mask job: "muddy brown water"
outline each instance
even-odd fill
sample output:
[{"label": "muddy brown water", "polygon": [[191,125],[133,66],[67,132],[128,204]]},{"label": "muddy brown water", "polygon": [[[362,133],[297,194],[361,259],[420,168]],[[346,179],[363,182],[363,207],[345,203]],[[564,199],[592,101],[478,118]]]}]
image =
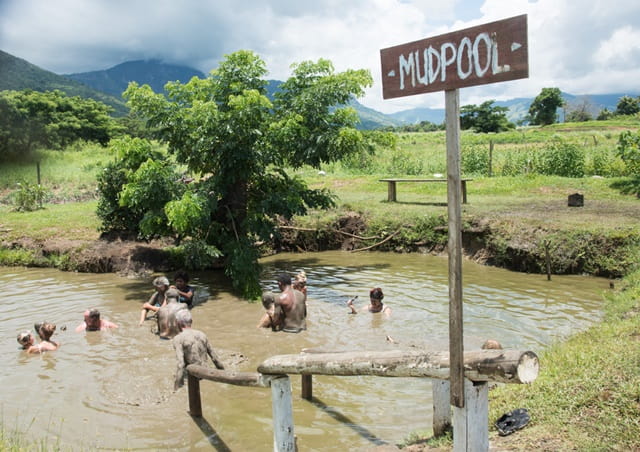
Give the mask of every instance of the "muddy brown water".
[{"label": "muddy brown water", "polygon": [[[6,292],[0,307],[1,352],[4,363],[0,370],[2,421],[6,437],[18,431],[47,449],[80,450],[106,449],[272,451],[271,393],[269,389],[236,387],[205,381],[201,383],[203,418],[197,422],[188,415],[187,388],[172,392],[175,363],[171,341],[161,340],[153,334],[153,320],[138,327],[139,308],[151,293],[151,279],[129,279],[115,275],[66,273],[47,269],[0,268],[0,281]],[[251,304],[232,295],[226,282],[218,273],[195,273],[192,281],[205,301],[193,308],[194,327],[205,332],[229,368],[252,372],[267,356],[300,352],[305,347],[319,347],[328,350],[366,350],[418,347],[431,350],[447,350],[448,338],[448,310],[447,263],[444,257],[411,254],[326,252],[311,254],[284,254],[264,259],[263,288],[275,290],[274,278],[279,272],[307,271],[309,286],[308,331],[295,335],[254,328],[262,313],[261,303]],[[496,338],[506,347],[537,351],[599,320],[603,293],[608,287],[607,280],[577,276],[554,276],[549,283],[544,275],[527,275],[465,262],[463,266],[465,349],[479,348],[486,338]],[[431,388],[429,379],[365,377],[314,377],[314,401],[300,400],[300,378],[292,375],[295,431],[300,450],[365,450],[375,445],[400,443],[411,432],[431,429]],[[30,356],[19,350],[15,335],[45,319],[59,326],[53,338],[63,343],[60,351]],[[358,294],[357,306],[365,305],[369,288],[380,286],[393,313],[390,318],[364,313],[349,316],[345,301]],[[110,332],[74,333],[74,329],[82,320],[82,311],[93,306],[100,307],[103,317],[121,326]]]}]

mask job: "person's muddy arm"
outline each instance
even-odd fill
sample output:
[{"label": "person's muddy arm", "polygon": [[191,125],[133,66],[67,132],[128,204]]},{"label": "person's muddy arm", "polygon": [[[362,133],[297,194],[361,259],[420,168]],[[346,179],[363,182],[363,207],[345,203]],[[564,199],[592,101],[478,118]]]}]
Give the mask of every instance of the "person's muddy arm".
[{"label": "person's muddy arm", "polygon": [[217,369],[224,370],[224,366],[215,352],[211,346],[208,340],[207,341],[206,346],[208,355],[209,355]]},{"label": "person's muddy arm", "polygon": [[185,369],[185,363],[183,349],[181,340],[176,337],[173,341],[176,357],[176,361],[177,365],[176,370],[174,386],[174,391],[177,390],[184,385]]}]

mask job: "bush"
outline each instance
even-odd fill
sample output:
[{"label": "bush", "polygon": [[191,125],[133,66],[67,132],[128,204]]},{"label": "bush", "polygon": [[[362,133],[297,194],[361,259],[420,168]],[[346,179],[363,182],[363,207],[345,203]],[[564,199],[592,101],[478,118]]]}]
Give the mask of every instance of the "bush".
[{"label": "bush", "polygon": [[557,175],[557,176],[578,178],[583,177],[585,173],[585,155],[583,150],[577,145],[572,143],[568,143],[558,139],[554,141],[545,147],[540,154],[534,168],[538,173],[546,175]]},{"label": "bush", "polygon": [[50,193],[46,188],[39,184],[31,184],[25,181],[24,181],[17,184],[18,190],[13,193],[12,202],[15,211],[32,211],[43,208],[43,203],[50,197]]},{"label": "bush", "polygon": [[463,173],[467,174],[488,175],[489,173],[489,152],[486,146],[471,146],[462,150],[461,161],[461,168]]}]

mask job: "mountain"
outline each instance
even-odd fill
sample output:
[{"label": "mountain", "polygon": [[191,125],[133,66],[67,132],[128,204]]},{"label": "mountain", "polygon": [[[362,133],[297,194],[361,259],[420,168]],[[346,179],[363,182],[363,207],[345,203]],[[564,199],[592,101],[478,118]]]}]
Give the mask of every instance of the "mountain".
[{"label": "mountain", "polygon": [[203,79],[206,75],[199,70],[188,67],[164,63],[158,60],[138,60],[118,64],[110,69],[80,73],[65,74],[64,76],[90,86],[95,89],[120,98],[130,82],[135,80],[139,85],[148,84],[156,93],[164,92],[164,85],[169,81],[178,81],[185,83],[195,76]]},{"label": "mountain", "polygon": [[70,96],[79,96],[85,98],[90,98],[104,103],[114,108],[114,114],[118,116],[127,115],[128,109],[121,99],[96,90],[76,81],[43,69],[15,56],[0,50],[0,90],[21,90],[30,89],[36,91],[49,91],[57,89],[64,92]]}]

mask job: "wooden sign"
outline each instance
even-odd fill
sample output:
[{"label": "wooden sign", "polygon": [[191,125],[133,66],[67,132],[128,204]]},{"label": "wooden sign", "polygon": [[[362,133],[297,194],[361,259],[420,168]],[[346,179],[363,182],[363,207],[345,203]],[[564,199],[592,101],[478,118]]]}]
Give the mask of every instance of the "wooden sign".
[{"label": "wooden sign", "polygon": [[381,59],[383,90],[383,98],[387,99],[437,91],[457,89],[463,87],[506,81],[528,77],[527,15],[521,15],[510,18],[380,50]]}]

